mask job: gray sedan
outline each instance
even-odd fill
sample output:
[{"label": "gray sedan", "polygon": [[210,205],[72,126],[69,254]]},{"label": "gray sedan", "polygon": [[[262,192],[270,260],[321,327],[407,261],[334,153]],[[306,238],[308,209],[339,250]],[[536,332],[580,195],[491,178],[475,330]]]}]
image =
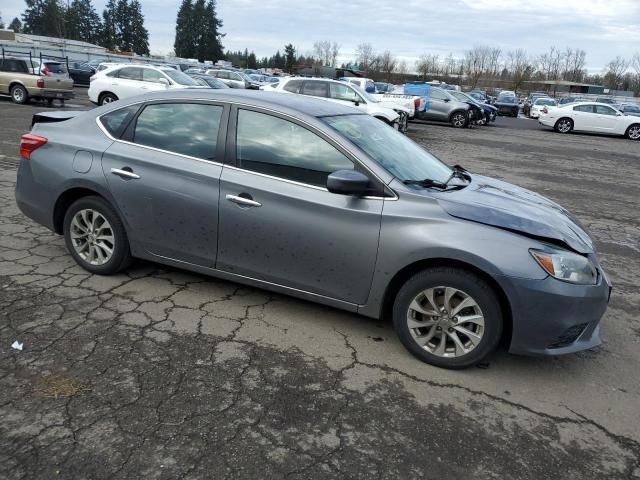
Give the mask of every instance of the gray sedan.
[{"label": "gray sedan", "polygon": [[352,107],[307,97],[228,89],[169,91],[119,101],[87,112],[47,112],[35,115],[33,131],[22,138],[16,196],[18,207],[33,220],[64,236],[69,252],[81,267],[96,274],[113,274],[127,268],[133,258],[145,259],[279,292],[376,318],[391,318],[402,344],[419,359],[440,367],[463,368],[485,359],[502,340],[513,353],[555,355],[591,348],[600,343],[599,322],[606,309],[611,289],[588,234],[566,210],[532,191],[446,165],[399,132]]}]

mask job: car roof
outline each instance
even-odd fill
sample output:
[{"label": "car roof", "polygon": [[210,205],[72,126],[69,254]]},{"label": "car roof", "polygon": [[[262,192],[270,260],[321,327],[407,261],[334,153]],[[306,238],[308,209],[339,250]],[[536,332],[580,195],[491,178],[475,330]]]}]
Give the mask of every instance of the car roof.
[{"label": "car roof", "polygon": [[147,101],[160,100],[183,99],[222,101],[227,101],[265,108],[275,108],[285,113],[287,111],[300,113],[314,117],[319,117],[345,115],[367,115],[357,108],[318,98],[302,95],[291,95],[273,92],[243,89],[226,89],[222,90],[206,89],[177,89],[175,90],[153,92],[137,98],[137,100],[143,99]]}]

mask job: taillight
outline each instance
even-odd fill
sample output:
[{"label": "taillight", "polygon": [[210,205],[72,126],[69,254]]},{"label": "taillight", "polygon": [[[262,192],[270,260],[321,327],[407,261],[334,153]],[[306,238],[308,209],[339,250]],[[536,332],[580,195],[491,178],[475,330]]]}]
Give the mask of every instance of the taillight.
[{"label": "taillight", "polygon": [[544,107],[542,111],[543,111],[544,114],[547,114],[548,112],[548,111],[547,107]]},{"label": "taillight", "polygon": [[21,137],[20,150],[20,156],[24,159],[29,160],[32,152],[39,148],[47,143],[47,139],[45,138],[29,134],[26,134]]},{"label": "taillight", "polygon": [[41,70],[42,75],[47,76],[49,76],[50,73],[46,65],[44,65]]},{"label": "taillight", "polygon": [[36,83],[37,88],[44,88],[44,80],[42,79],[38,79]]},{"label": "taillight", "polygon": [[418,111],[420,107],[420,100],[419,98],[415,98],[414,101],[414,107],[416,111]]}]

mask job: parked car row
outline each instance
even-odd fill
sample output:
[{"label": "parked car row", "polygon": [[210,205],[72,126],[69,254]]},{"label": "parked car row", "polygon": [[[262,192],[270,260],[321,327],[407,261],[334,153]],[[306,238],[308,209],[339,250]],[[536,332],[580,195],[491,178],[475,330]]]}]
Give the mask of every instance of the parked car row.
[{"label": "parked car row", "polygon": [[46,62],[33,63],[30,59],[3,55],[0,59],[0,94],[10,95],[14,103],[21,104],[28,103],[31,99],[44,100],[51,104],[55,99],[63,102],[74,97],[73,86],[73,81],[58,68],[57,64]]}]

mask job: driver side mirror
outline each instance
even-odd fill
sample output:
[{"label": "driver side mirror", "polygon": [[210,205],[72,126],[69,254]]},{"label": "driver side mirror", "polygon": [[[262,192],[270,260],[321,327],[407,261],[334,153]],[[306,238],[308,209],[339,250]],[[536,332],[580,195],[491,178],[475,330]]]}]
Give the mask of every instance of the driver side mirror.
[{"label": "driver side mirror", "polygon": [[339,170],[330,174],[327,178],[327,183],[326,185],[329,192],[337,194],[359,196],[363,196],[367,191],[369,184],[369,178],[362,173],[354,170]]},{"label": "driver side mirror", "polygon": [[170,85],[169,81],[165,78],[160,78],[159,81],[159,83],[165,86],[165,88],[168,88]]},{"label": "driver side mirror", "polygon": [[445,98],[444,101],[446,103],[450,102],[450,99],[449,98]]}]

